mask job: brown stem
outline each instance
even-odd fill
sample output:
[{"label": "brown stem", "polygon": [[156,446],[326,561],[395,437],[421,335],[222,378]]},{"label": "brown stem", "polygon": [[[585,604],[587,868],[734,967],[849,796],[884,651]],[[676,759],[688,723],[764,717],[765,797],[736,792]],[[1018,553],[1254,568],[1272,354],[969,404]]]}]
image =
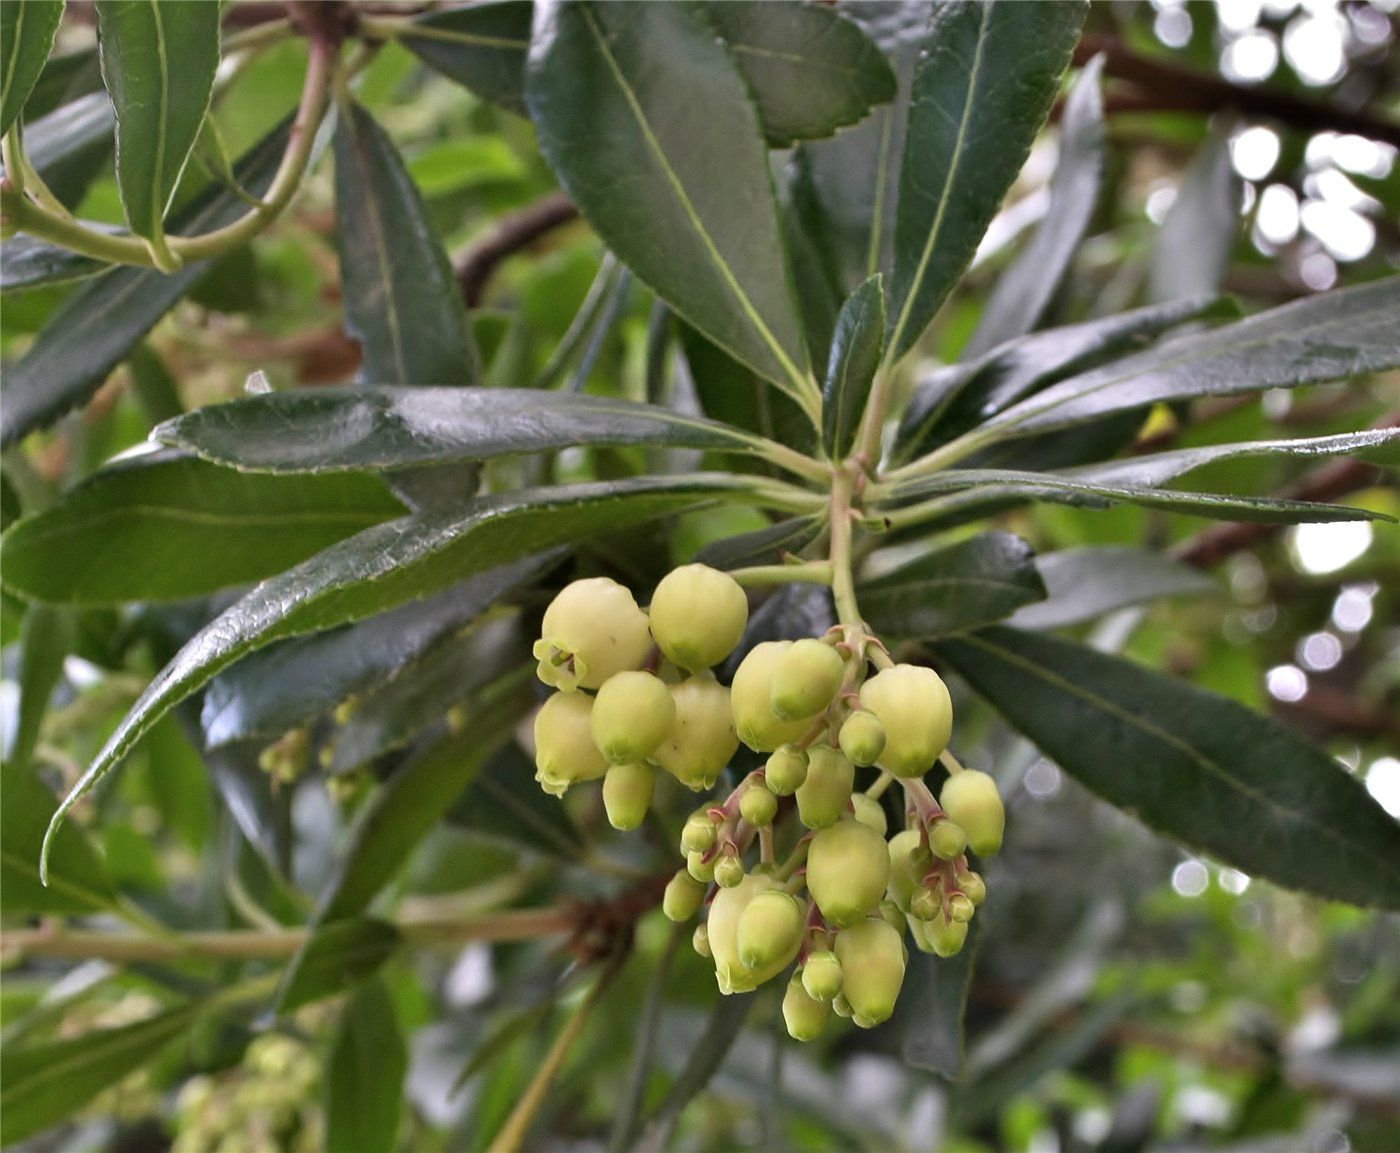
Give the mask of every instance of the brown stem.
[{"label": "brown stem", "polygon": [[500,218],[491,232],[464,252],[455,262],[454,271],[467,307],[474,307],[479,303],[487,282],[498,265],[507,257],[524,248],[556,228],[577,218],[579,212],[563,193],[554,193]]}]

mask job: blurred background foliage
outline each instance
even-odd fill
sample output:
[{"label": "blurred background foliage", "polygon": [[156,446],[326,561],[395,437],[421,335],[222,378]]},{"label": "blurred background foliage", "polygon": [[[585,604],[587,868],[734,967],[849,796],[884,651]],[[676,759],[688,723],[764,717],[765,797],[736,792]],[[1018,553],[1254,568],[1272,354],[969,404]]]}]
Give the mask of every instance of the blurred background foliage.
[{"label": "blurred background foliage", "polygon": [[[976,732],[1008,798],[1012,834],[988,876],[998,899],[986,914],[967,1011],[967,1075],[954,1086],[902,1059],[903,1022],[798,1048],[784,1038],[774,989],[743,1019],[713,1014],[713,976],[655,913],[639,923],[636,949],[568,1057],[538,1123],[557,1149],[600,1149],[620,1104],[638,1091],[659,1102],[687,1062],[710,1057],[715,1077],[679,1115],[673,1149],[938,1149],[951,1153],[1187,1153],[1393,1153],[1400,1148],[1400,920],[1282,892],[1185,853],[1095,800],[969,698],[957,700],[965,742]],[[1050,321],[1084,320],[1177,294],[1224,289],[1256,309],[1400,269],[1400,9],[1394,1],[1108,0],[1093,6],[1077,62],[1104,51],[1108,154],[1105,192]],[[1007,518],[1039,551],[1095,544],[1167,546],[1203,573],[1199,594],[1112,614],[1080,630],[1090,639],[1276,715],[1334,753],[1393,814],[1400,815],[1400,532],[1396,525],[1219,526],[1125,506],[1100,512],[1040,505]],[[488,383],[572,382],[592,393],[634,395],[694,388],[683,358],[652,363],[653,300],[570,215],[523,119],[480,101],[392,42],[362,72],[358,94],[400,148],[470,299]],[[330,165],[321,163],[289,215],[204,277],[86,406],[5,456],[4,514],[46,499],[145,438],[172,389],[186,408],[258,390],[334,384],[353,378],[359,349],[341,330]],[[274,921],[299,917],[327,877],[366,779],[307,771],[292,746],[230,745],[206,769],[184,718],[165,721],[115,787],[80,808],[118,887],[171,925],[203,923],[201,910],[225,900]],[[390,1003],[351,1008],[395,1015],[407,1050],[371,1054],[370,1069],[407,1068],[400,1149],[484,1149],[539,1064],[564,1008],[580,994],[568,960],[546,942],[400,953],[386,969]],[[321,1149],[328,1071],[354,1042],[334,1004],[317,1004],[253,1040],[257,1025],[205,1025],[34,1149],[213,1152]],[[554,890],[590,899],[666,853],[607,829],[595,794],[571,797],[568,817],[535,795],[514,799],[485,776],[467,828],[447,824],[424,839],[400,885],[400,901],[431,912],[469,880],[507,899]],[[181,609],[83,610],[36,748],[44,770],[70,785],[165,655],[153,638]],[[88,962],[29,961],[6,971],[0,1001],[6,1042],[42,1031],[59,1038],[144,1017],[167,973]],[[1187,427],[1163,410],[1151,435],[1161,446],[1337,432],[1397,418],[1400,382],[1394,373],[1365,382],[1206,402]],[[1053,128],[1037,146],[963,285],[927,340],[928,368],[956,359],[997,277],[1046,210],[1058,143]],[[261,137],[297,98],[306,48],[290,39],[251,56],[222,86],[198,160],[213,171]],[[1400,492],[1357,464],[1245,459],[1215,465],[1205,488],[1337,498],[1400,517]],[[86,220],[123,221],[105,141],[49,181]],[[5,296],[0,348],[13,361],[72,289],[49,287]],[[753,521],[731,511],[688,518],[655,572]],[[94,85],[87,6],[71,3],[59,43],[75,63],[53,86]],[[7,604],[1,705],[7,733],[16,721],[21,615]],[[629,1082],[641,1012],[653,1013],[655,1065],[641,1086]],[[265,856],[251,849],[228,814],[237,803],[262,806]],[[630,474],[639,450],[600,450],[577,469]],[[535,224],[538,233],[497,261],[492,243]],[[417,705],[441,713],[457,699],[443,683]],[[927,1011],[919,996],[905,995],[900,1018]],[[233,861],[234,886],[219,892],[220,861]],[[511,821],[491,822],[489,804],[509,807]]]}]

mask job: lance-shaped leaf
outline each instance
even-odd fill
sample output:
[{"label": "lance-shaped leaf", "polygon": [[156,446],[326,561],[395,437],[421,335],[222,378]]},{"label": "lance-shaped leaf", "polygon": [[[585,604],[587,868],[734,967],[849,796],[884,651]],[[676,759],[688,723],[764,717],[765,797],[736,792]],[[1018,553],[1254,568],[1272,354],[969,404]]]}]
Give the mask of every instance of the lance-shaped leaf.
[{"label": "lance-shaped leaf", "polygon": [[1029,544],[1016,535],[1004,532],[988,532],[937,550],[857,585],[857,600],[869,624],[878,633],[895,637],[924,638],[972,629],[1004,618],[1023,606],[1042,599],[1046,593]]},{"label": "lance-shaped leaf", "polygon": [[881,277],[877,274],[868,280],[847,299],[837,318],[823,389],[823,442],[828,455],[835,460],[843,459],[855,444],[882,351],[885,322],[884,299]]},{"label": "lance-shaped leaf", "polygon": [[397,1146],[409,1054],[390,993],[382,980],[374,980],[357,989],[342,1011],[326,1068],[325,1153],[392,1153]]},{"label": "lance-shaped leaf", "polygon": [[1400,365],[1400,275],[1374,282],[1299,300],[1217,329],[1180,338],[1056,384],[993,417],[983,428],[999,437],[1018,436],[1066,426],[1161,402],[1237,394],[1271,388],[1288,388],[1386,370]]},{"label": "lance-shaped leaf", "polygon": [[729,3],[721,1],[704,4],[706,14],[725,41],[753,96],[768,145],[783,148],[799,140],[831,136],[837,129],[860,121],[873,106],[891,101],[897,87],[893,71],[880,49],[853,23],[836,10],[788,0],[770,0],[764,3]]},{"label": "lance-shaped leaf", "polygon": [[815,540],[822,530],[822,524],[816,517],[800,517],[777,522],[765,528],[712,542],[701,549],[694,558],[696,562],[727,571],[753,565],[781,563],[787,555],[795,556]]},{"label": "lance-shaped leaf", "polygon": [[507,740],[472,777],[460,797],[446,814],[446,820],[454,826],[470,830],[475,836],[497,839],[560,859],[574,859],[580,855],[582,839],[567,810],[559,801],[531,784],[535,771],[535,764],[516,742]]},{"label": "lance-shaped leaf", "polygon": [[1000,276],[982,309],[977,326],[962,354],[963,359],[974,359],[1001,343],[1025,335],[1037,326],[1053,299],[1088,228],[1100,194],[1104,161],[1104,125],[1100,83],[1103,55],[1095,57],[1080,74],[1066,102],[1060,126],[1058,161],[1050,186],[1050,206],[1029,243]]},{"label": "lance-shaped leaf", "polygon": [[985,927],[984,913],[974,919],[962,950],[952,958],[910,955],[910,966],[912,971],[906,979],[914,1002],[907,1021],[903,1042],[903,1059],[912,1066],[929,1070],[948,1080],[955,1081],[961,1077],[964,1064],[965,1011],[972,980],[976,955]]},{"label": "lance-shaped leaf", "polygon": [[1203,851],[1250,875],[1351,904],[1400,909],[1400,826],[1349,772],[1332,759],[1265,717],[1230,700],[1127,661],[1048,635],[997,628],[938,644],[938,651],[966,680],[1063,769],[1105,799],[1167,836]]},{"label": "lance-shaped leaf", "polygon": [[[113,147],[114,110],[109,96],[103,89],[65,103],[24,127],[24,143],[27,159],[59,201],[69,208],[76,208],[90,184],[109,157]],[[75,261],[87,259],[73,255]]]},{"label": "lance-shaped leaf", "polygon": [[[90,280],[70,296],[44,327],[22,359],[6,371],[4,412],[0,416],[0,443],[9,444],[50,423],[67,410],[84,402],[121,360],[169,310],[209,266],[208,261],[189,263],[170,277],[150,268],[118,267]],[[208,232],[232,222],[247,210],[247,204],[237,190],[212,186],[176,218],[177,231],[196,233]],[[288,125],[282,124],[241,158],[236,167],[240,187],[255,196],[265,192],[284,150]]]},{"label": "lance-shaped leaf", "polygon": [[1088,6],[1076,0],[1024,4],[1001,0],[953,0],[935,8],[926,41],[926,50],[915,75],[900,177],[892,287],[889,356],[899,358],[916,342],[969,263],[986,228],[1016,176],[1052,104]]},{"label": "lance-shaped leaf", "polygon": [[530,0],[488,0],[424,13],[398,37],[400,43],[434,69],[478,95],[513,112],[525,114],[523,89],[526,54],[529,47],[533,6]]},{"label": "lance-shaped leaf", "polygon": [[325,924],[311,932],[286,973],[277,998],[277,1011],[284,1014],[323,998],[334,995],[376,973],[404,942],[403,936],[392,923],[368,916],[355,916]]},{"label": "lance-shaped leaf", "polygon": [[806,345],[787,269],[760,124],[743,81],[726,50],[698,8],[683,4],[612,5],[553,0],[537,5],[527,76],[527,98],[542,150],[578,206],[609,247],[678,312],[728,352],[788,392],[810,402]]},{"label": "lance-shaped leaf", "polygon": [[375,477],[356,474],[284,477],[241,473],[168,450],[124,460],[93,475],[47,510],[16,523],[0,541],[6,587],[26,598],[65,604],[114,604],[128,601],[184,599],[272,575],[359,531],[402,515],[405,510]]},{"label": "lance-shaped leaf", "polygon": [[981,423],[1018,400],[1072,374],[1097,366],[1114,356],[1141,348],[1169,329],[1190,321],[1238,317],[1238,307],[1228,298],[1202,297],[1152,306],[1097,320],[1044,330],[1000,345],[977,359],[939,369],[918,386],[901,419],[894,450],[895,459],[904,459],[932,449]]},{"label": "lance-shaped leaf", "polygon": [[488,570],[437,593],[360,622],[313,636],[291,639],[256,652],[213,679],[205,692],[200,719],[207,746],[220,746],[233,741],[278,735],[323,713],[350,696],[370,693],[429,652],[443,636],[461,629],[499,599],[530,583],[559,560],[560,551],[553,551]]},{"label": "lance-shaped leaf", "polygon": [[1240,229],[1239,186],[1232,166],[1229,129],[1222,125],[1207,138],[1188,169],[1156,237],[1149,264],[1148,297],[1154,301],[1167,301],[1203,293],[1218,292],[1222,287]]},{"label": "lance-shaped leaf", "polygon": [[204,458],[243,469],[278,472],[396,469],[563,448],[582,443],[598,445],[640,444],[751,453],[759,442],[755,436],[719,422],[644,403],[572,393],[519,389],[361,387],[291,391],[244,398],[222,405],[205,407],[159,426],[155,438],[189,448]]},{"label": "lance-shaped leaf", "polygon": [[219,5],[162,0],[97,0],[98,32],[103,78],[117,113],[117,179],[127,221],[133,233],[159,243],[168,206],[209,107],[219,56]]},{"label": "lance-shaped leaf", "polygon": [[102,89],[99,54],[94,44],[87,47],[52,55],[47,60],[24,105],[23,113],[27,130],[33,121],[40,119],[60,107],[88,94]]},{"label": "lance-shaped leaf", "polygon": [[278,639],[329,629],[427,595],[491,567],[558,545],[699,506],[741,486],[730,477],[699,474],[683,479],[642,478],[626,481],[558,487],[480,498],[459,509],[430,511],[370,528],[258,586],[194,636],[152,681],[57,810],[45,839],[45,852],[69,809],[124,758],[157,720],[241,657]]},{"label": "lance-shaped leaf", "polygon": [[372,117],[356,103],[342,108],[335,133],[336,212],[346,330],[361,345],[363,354],[362,375],[370,381],[395,385],[465,385],[475,383],[480,373],[461,295],[440,241],[431,230],[420,194],[391,141]]},{"label": "lance-shaped leaf", "polygon": [[[26,234],[19,234],[7,240],[0,252],[0,290],[8,292],[50,284],[58,284],[86,278],[102,271],[106,266],[100,262]],[[100,231],[107,231],[109,227],[86,220],[83,226]]]},{"label": "lance-shaped leaf", "polygon": [[29,0],[9,7],[4,20],[0,21],[0,135],[7,132],[18,117],[44,67],[62,19],[64,5],[63,0]]},{"label": "lance-shaped leaf", "polygon": [[1202,572],[1162,554],[1123,546],[1092,546],[1058,551],[1037,556],[1036,563],[1047,590],[1046,600],[1020,608],[1008,622],[1019,628],[1047,629],[1079,624],[1117,610],[1171,596],[1205,594],[1217,588]]}]

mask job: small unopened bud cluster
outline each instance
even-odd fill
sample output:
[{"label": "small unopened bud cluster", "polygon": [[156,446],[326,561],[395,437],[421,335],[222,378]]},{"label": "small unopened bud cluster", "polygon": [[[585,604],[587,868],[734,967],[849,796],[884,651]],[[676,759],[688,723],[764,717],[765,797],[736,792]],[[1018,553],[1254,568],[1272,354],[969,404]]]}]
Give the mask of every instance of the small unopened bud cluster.
[{"label": "small unopened bud cluster", "polygon": [[[654,771],[664,770],[695,791],[712,788],[741,742],[767,759],[724,798],[696,809],[681,829],[680,848],[686,862],[665,888],[663,912],[677,923],[705,913],[692,941],[698,953],[712,960],[721,993],[748,992],[795,966],[782,1006],[787,1028],[799,1041],[815,1038],[832,1012],[870,1028],[892,1015],[907,964],[906,930],[919,950],[945,957],[959,953],[987,888],[967,856],[985,857],[1000,849],[1005,814],[993,779],[946,756],[952,725],[952,703],[941,677],[928,667],[892,663],[877,640],[857,626],[839,626],[821,637],[758,643],[743,657],[727,690],[709,671],[736,648],[748,620],[744,594],[731,576],[695,564],[669,574],[657,588],[647,617],[624,588],[608,580],[577,581],[563,590],[545,613],[543,637],[536,646],[540,679],[563,690],[544,704],[535,723],[538,778],[547,790],[561,794],[571,783],[603,777],[604,804],[615,827],[639,825],[651,801]],[[904,788],[904,827],[891,837],[879,795],[894,780]],[[775,850],[790,809],[801,826],[781,861]],[[937,798],[922,778],[942,759],[951,772]],[[859,771],[874,768],[882,774],[868,792],[856,790]]]},{"label": "small unopened bud cluster", "polygon": [[712,788],[737,749],[728,689],[710,671],[734,650],[747,626],[748,610],[745,592],[729,575],[699,564],[673,570],[657,585],[648,613],[639,608],[629,589],[605,577],[573,581],[557,595],[544,614],[541,637],[534,646],[540,680],[560,690],[544,702],[534,722],[537,779],[546,791],[561,796],[572,784],[601,779],[605,810],[614,827],[625,830],[639,827],[652,801],[656,770],[668,772],[692,791]]}]

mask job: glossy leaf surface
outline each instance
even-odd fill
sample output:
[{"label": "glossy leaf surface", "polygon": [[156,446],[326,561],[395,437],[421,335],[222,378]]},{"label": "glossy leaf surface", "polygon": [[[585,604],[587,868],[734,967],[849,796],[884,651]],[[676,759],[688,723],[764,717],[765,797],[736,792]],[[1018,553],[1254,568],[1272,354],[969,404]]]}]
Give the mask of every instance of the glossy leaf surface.
[{"label": "glossy leaf surface", "polygon": [[835,460],[843,459],[855,444],[883,347],[885,321],[884,298],[881,278],[877,275],[864,283],[844,304],[837,318],[823,390],[823,442],[828,455]]},{"label": "glossy leaf surface", "polygon": [[6,133],[17,118],[43,70],[53,44],[64,10],[63,0],[26,0],[25,3],[9,6],[6,20],[0,21],[0,134]]},{"label": "glossy leaf surface", "polygon": [[294,1012],[297,1008],[340,992],[376,973],[403,943],[403,936],[393,924],[371,917],[355,916],[323,924],[313,930],[288,969],[277,999],[277,1011],[283,1014]]},{"label": "glossy leaf surface", "polygon": [[1020,608],[1008,622],[1022,629],[1050,629],[1083,623],[1119,609],[1171,596],[1209,594],[1217,586],[1198,570],[1158,553],[1124,546],[1088,546],[1041,554],[1035,561],[1047,591],[1046,600]]},{"label": "glossy leaf surface", "polygon": [[533,4],[528,0],[489,0],[483,3],[473,3],[428,12],[416,18],[412,29],[401,35],[398,41],[431,67],[480,96],[514,112],[524,114],[523,80],[530,35]]},{"label": "glossy leaf surface", "polygon": [[396,1148],[409,1054],[389,990],[382,981],[371,981],[355,991],[343,1008],[326,1069],[326,1153],[391,1153]]}]

